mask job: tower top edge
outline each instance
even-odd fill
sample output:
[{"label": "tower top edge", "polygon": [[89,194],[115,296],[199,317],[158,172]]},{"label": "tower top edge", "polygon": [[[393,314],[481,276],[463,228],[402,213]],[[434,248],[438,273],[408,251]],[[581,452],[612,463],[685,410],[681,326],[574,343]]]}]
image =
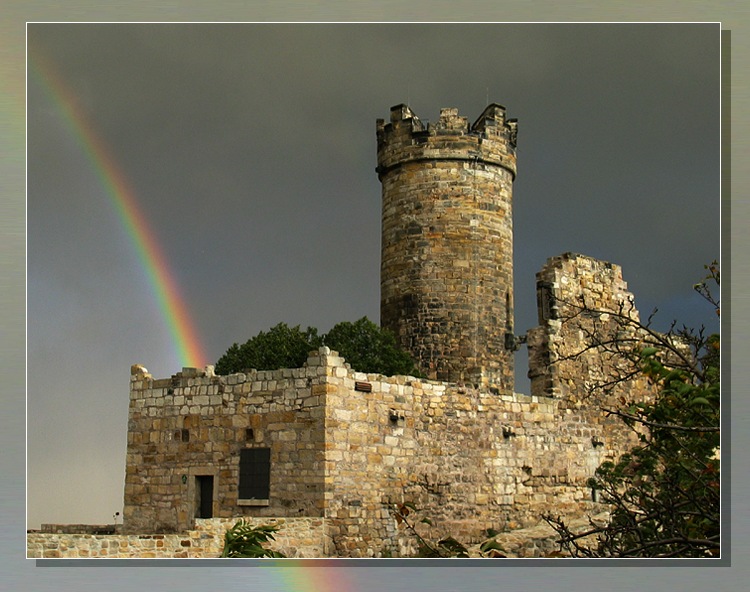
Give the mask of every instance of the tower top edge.
[{"label": "tower top edge", "polygon": [[517,119],[506,118],[506,109],[502,104],[492,102],[488,105],[474,122],[470,123],[467,117],[460,115],[458,108],[453,107],[441,108],[438,120],[434,122],[421,120],[409,105],[402,103],[392,106],[390,110],[390,118],[388,122],[380,117],[376,122],[376,129],[379,142],[384,143],[395,137],[461,135],[480,138],[503,140],[507,141],[511,146],[515,147],[517,132]]}]

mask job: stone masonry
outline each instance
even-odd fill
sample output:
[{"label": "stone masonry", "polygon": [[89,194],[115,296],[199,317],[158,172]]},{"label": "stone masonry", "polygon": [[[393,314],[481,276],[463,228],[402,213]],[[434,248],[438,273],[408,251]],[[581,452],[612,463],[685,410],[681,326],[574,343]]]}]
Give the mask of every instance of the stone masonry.
[{"label": "stone masonry", "polygon": [[634,392],[643,398],[650,396],[650,387],[644,378],[622,379],[633,367],[630,356],[646,336],[638,329],[639,315],[633,294],[628,291],[620,266],[574,253],[567,253],[549,260],[537,275],[537,297],[539,326],[529,331],[527,337],[530,364],[531,394],[541,396],[552,396],[579,406],[587,402],[595,391],[600,402],[612,402],[626,395],[630,398]]},{"label": "stone masonry", "polygon": [[[408,500],[424,510],[433,522],[435,537],[448,533],[467,543],[479,542],[488,527],[502,532],[536,525],[545,510],[573,517],[601,511],[585,483],[598,465],[630,447],[633,435],[622,423],[604,416],[593,399],[582,405],[562,390],[536,394],[498,393],[487,388],[401,376],[391,377],[359,373],[328,348],[312,353],[304,368],[217,376],[210,371],[185,370],[169,379],[154,379],[140,366],[133,366],[123,529],[127,533],[185,530],[192,527],[197,509],[195,480],[204,473],[214,476],[212,511],[217,518],[310,516],[325,518],[332,555],[345,557],[396,556],[413,552],[413,540],[396,523],[392,514],[394,505]],[[271,470],[269,499],[262,505],[241,505],[237,493],[240,449],[259,446],[270,447]],[[574,292],[601,262],[579,257],[575,269],[580,273],[569,287]],[[556,376],[546,360],[532,370],[544,379]],[[599,283],[603,293],[619,286],[604,281]]]},{"label": "stone masonry", "polygon": [[[246,516],[322,516],[324,508],[325,416],[325,399],[328,389],[324,368],[312,363],[306,368],[220,376],[187,368],[170,379],[154,380],[140,365],[131,368],[131,387],[123,523],[125,532],[178,532],[192,527],[198,508],[201,480],[207,477],[213,482],[210,514],[217,517]],[[240,506],[238,501],[239,455],[241,448],[272,448],[274,465],[271,475],[272,497],[266,501],[242,502],[255,505]]]},{"label": "stone masonry", "polygon": [[406,105],[393,106],[389,123],[377,120],[378,170],[382,191],[381,325],[393,331],[403,348],[411,353],[423,374],[433,379],[494,387],[505,393],[513,392],[513,351],[508,341],[513,335],[512,185],[516,174],[516,121],[506,120],[504,107],[491,103],[472,126],[455,108],[442,109],[437,124],[422,123]]},{"label": "stone masonry", "polygon": [[[415,552],[415,540],[393,516],[396,505],[411,501],[435,526],[421,525],[434,540],[449,534],[468,546],[483,541],[487,529],[498,530],[519,556],[549,552],[551,529],[541,526],[541,515],[549,511],[573,521],[605,512],[586,483],[598,466],[632,448],[638,435],[602,409],[621,396],[649,397],[647,385],[635,380],[620,384],[622,353],[598,346],[619,335],[635,345],[639,336],[620,321],[639,319],[619,266],[569,252],[549,260],[537,276],[539,326],[528,332],[530,396],[513,392],[513,352],[519,341],[513,330],[512,185],[516,172],[516,121],[505,119],[505,108],[492,103],[472,126],[454,109],[443,109],[436,125],[421,122],[405,104],[392,107],[390,123],[377,120],[378,170],[383,192],[381,291],[381,325],[392,329],[427,378],[363,374],[327,347],[311,353],[304,367],[216,376],[212,368],[186,368],[169,378],[154,378],[139,364],[131,368],[123,524],[119,536],[187,541],[206,519],[227,525],[241,516],[262,523],[280,521],[293,530],[285,544],[297,556],[371,557],[408,556]],[[55,557],[52,542],[35,540],[33,553]],[[118,548],[131,557],[131,541],[119,541]],[[205,555],[216,554],[215,541],[204,548]]]},{"label": "stone masonry", "polygon": [[[102,534],[96,530],[88,532],[78,532],[85,529],[72,529],[61,526],[42,525],[42,532],[30,532],[27,536],[27,554],[28,558],[53,559],[87,558],[128,559],[133,558],[148,559],[220,558],[224,544],[224,533],[235,523],[235,519],[197,519],[194,528],[177,534]],[[319,518],[293,518],[255,519],[249,518],[252,526],[273,525],[279,529],[274,536],[275,540],[267,544],[268,548],[281,552],[285,557],[292,558],[318,557],[327,555],[329,542],[325,535],[324,520]]]}]

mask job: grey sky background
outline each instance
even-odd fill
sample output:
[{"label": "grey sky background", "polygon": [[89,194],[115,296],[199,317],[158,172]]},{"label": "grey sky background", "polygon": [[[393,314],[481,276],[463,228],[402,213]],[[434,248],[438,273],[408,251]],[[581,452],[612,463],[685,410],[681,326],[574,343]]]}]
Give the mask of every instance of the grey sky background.
[{"label": "grey sky background", "polygon": [[[739,392],[724,420],[732,426],[732,449],[741,451],[749,445],[747,428],[750,410],[741,388],[746,385],[748,317],[743,303],[748,290],[748,199],[747,147],[748,123],[748,12],[742,1],[726,0],[710,3],[688,3],[672,0],[633,0],[623,3],[504,0],[471,0],[461,3],[417,0],[407,3],[386,0],[376,3],[305,2],[281,0],[275,3],[185,0],[178,3],[102,3],[89,0],[69,0],[63,4],[46,0],[9,0],[0,6],[0,134],[2,176],[0,210],[2,289],[0,293],[4,387],[0,461],[2,466],[0,584],[10,589],[65,590],[202,589],[219,584],[225,590],[244,590],[257,586],[270,591],[301,589],[363,591],[404,588],[442,592],[465,589],[468,581],[476,592],[502,588],[572,590],[738,590],[748,578],[748,525],[747,500],[749,465],[745,454],[734,454],[722,473],[731,485],[732,567],[727,570],[685,566],[634,570],[630,564],[613,568],[581,566],[500,566],[496,569],[467,569],[365,568],[289,568],[237,569],[205,567],[184,569],[93,566],[46,569],[24,559],[25,451],[42,447],[55,459],[36,471],[34,488],[50,490],[42,505],[52,506],[58,493],[65,498],[65,511],[44,519],[73,521],[70,508],[91,506],[103,494],[89,490],[92,480],[74,481],[95,472],[99,482],[115,481],[95,518],[108,517],[111,504],[121,504],[124,454],[127,369],[131,354],[108,366],[114,379],[103,379],[97,400],[117,400],[122,405],[113,415],[111,405],[88,415],[82,392],[96,390],[86,381],[93,376],[91,348],[82,348],[80,357],[69,356],[67,374],[34,410],[60,414],[59,429],[40,442],[40,427],[30,419],[28,434],[23,421],[25,394],[33,395],[24,373],[25,219],[24,69],[25,22],[65,20],[227,21],[292,20],[661,21],[722,21],[721,29],[731,34],[732,158],[732,266],[724,264],[724,352],[741,361],[731,366],[732,384]],[[413,84],[410,101],[422,119],[435,119],[439,106],[456,106],[471,120],[485,104],[480,87],[479,99],[433,97],[434,107],[418,100]],[[533,123],[523,112],[535,98],[542,112],[557,108],[554,99],[524,92],[520,104],[492,88],[489,98],[508,105],[510,116],[522,118],[520,141],[525,142]],[[387,117],[389,105],[404,100],[400,87],[374,105],[362,131],[374,158],[374,117]],[[114,447],[106,462],[79,469],[72,478],[70,468],[54,471],[55,462],[68,467],[70,457],[81,467],[91,458],[86,449]],[[506,47],[503,59],[489,66],[491,72],[506,72],[529,55],[527,47]],[[516,237],[517,305],[523,307],[519,282],[521,193],[516,185]],[[410,54],[401,56],[381,84],[386,85],[399,71],[417,76]],[[531,164],[532,144],[520,145],[520,184]],[[537,231],[530,247],[539,244],[538,263],[553,253],[542,247],[547,236]],[[473,53],[459,65],[462,73],[478,54]],[[634,286],[633,269],[625,264],[625,278]],[[667,107],[669,111],[684,107],[683,96]],[[44,370],[30,358],[28,373]],[[49,368],[45,384],[53,383],[54,368]],[[156,355],[141,360],[153,369]],[[429,72],[441,71],[427,58]],[[616,68],[605,72],[616,83]],[[638,305],[645,310],[643,294],[638,293]],[[165,362],[166,374],[174,372],[171,362]],[[730,302],[734,303],[729,341]],[[431,84],[431,77],[423,75],[422,86]],[[445,93],[461,91],[460,86],[450,86]],[[554,223],[554,212],[548,215],[548,229]],[[260,61],[271,59],[267,52],[260,52]],[[381,47],[371,60],[379,63]],[[108,421],[113,430],[96,423]],[[523,329],[518,310],[517,327]],[[120,412],[122,418],[106,419]]]},{"label": "grey sky background", "polygon": [[[672,320],[718,329],[712,310],[691,289],[704,273],[703,265],[720,256],[719,195],[719,25],[87,25],[33,24],[28,29],[28,45],[47,58],[79,101],[134,191],[178,281],[211,364],[230,346],[282,321],[327,330],[338,321],[379,316],[380,187],[375,171],[375,119],[388,118],[390,106],[407,101],[421,120],[436,120],[441,107],[456,107],[473,122],[489,101],[501,103],[519,123],[518,172],[514,193],[516,333],[536,325],[535,274],[548,258],[571,250],[620,264],[643,318],[657,306],[656,327],[667,328]],[[27,86],[28,408],[27,495],[29,528],[43,523],[107,523],[122,506],[130,364],[142,363],[157,377],[167,377],[181,369],[142,267],[91,162],[34,75]],[[525,355],[520,353],[517,392],[527,392]]]}]

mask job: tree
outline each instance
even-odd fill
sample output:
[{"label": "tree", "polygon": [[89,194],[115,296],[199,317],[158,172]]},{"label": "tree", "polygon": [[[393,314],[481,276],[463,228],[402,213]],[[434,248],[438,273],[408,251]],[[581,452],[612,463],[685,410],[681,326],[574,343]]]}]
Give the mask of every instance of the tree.
[{"label": "tree", "polygon": [[222,375],[253,369],[266,370],[273,370],[281,368],[294,368],[301,367],[307,359],[309,352],[316,349],[322,345],[322,339],[318,335],[317,329],[308,327],[305,331],[300,330],[300,326],[290,327],[283,323],[279,323],[266,332],[262,331],[257,335],[241,345],[234,343],[217,362],[215,369],[216,373]]},{"label": "tree", "polygon": [[395,375],[417,375],[417,371],[412,360],[409,355],[398,348],[394,335],[388,330],[381,328],[366,317],[364,317],[355,322],[341,322],[337,324],[324,336],[323,340],[326,345],[335,350],[356,370],[369,373],[378,373],[390,376]]},{"label": "tree", "polygon": [[317,329],[309,327],[303,332],[299,326],[290,327],[281,322],[267,332],[262,331],[242,345],[233,344],[218,361],[215,368],[216,373],[222,375],[253,369],[264,370],[301,367],[306,360],[309,352],[325,345],[339,352],[353,368],[359,371],[392,375],[404,374],[419,375],[410,356],[398,348],[393,334],[370,321],[366,316],[355,322],[339,322],[327,334],[320,336]]},{"label": "tree", "polygon": [[[706,336],[703,330],[676,329],[674,324],[665,335],[654,331],[648,323],[640,325],[627,314],[613,315],[626,331],[615,332],[616,336],[628,335],[633,341],[624,346],[621,338],[592,338],[591,342],[597,347],[626,356],[655,389],[653,401],[629,400],[621,395],[619,408],[604,407],[605,413],[616,416],[638,431],[639,444],[617,460],[602,463],[588,485],[599,493],[600,500],[611,507],[610,522],[573,533],[562,519],[549,513],[543,517],[559,533],[561,546],[574,557],[716,557],[720,550],[720,337],[716,334]],[[719,311],[719,301],[713,295],[710,283],[720,284],[719,268],[715,262],[706,267],[710,273],[694,288]],[[621,380],[630,380],[633,374],[629,371]]]}]

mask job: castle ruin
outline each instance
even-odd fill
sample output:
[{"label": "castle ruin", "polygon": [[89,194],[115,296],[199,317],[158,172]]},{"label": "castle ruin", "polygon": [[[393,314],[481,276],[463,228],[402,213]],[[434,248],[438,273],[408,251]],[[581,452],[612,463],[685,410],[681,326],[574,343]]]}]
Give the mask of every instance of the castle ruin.
[{"label": "castle ruin", "polygon": [[[537,275],[539,325],[520,338],[514,334],[512,192],[516,169],[516,120],[507,119],[504,107],[491,103],[472,125],[454,109],[443,109],[436,124],[422,123],[405,104],[392,107],[389,122],[377,120],[378,173],[382,186],[381,325],[394,331],[402,347],[411,353],[425,378],[363,374],[327,347],[311,353],[304,367],[218,376],[211,369],[186,368],[169,378],[154,378],[139,364],[131,368],[123,533],[178,533],[193,530],[200,521],[246,517],[257,522],[315,520],[316,554],[332,557],[406,556],[415,551],[413,538],[394,520],[394,506],[408,501],[422,509],[434,524],[432,536],[451,535],[466,544],[481,542],[487,529],[505,532],[537,525],[545,511],[575,518],[602,511],[586,481],[604,460],[616,458],[634,444],[634,432],[599,408],[618,393],[591,394],[590,385],[618,371],[611,360],[590,349],[583,358],[571,355],[587,349],[594,327],[606,326],[607,311],[638,317],[619,266],[571,253],[552,258]],[[514,393],[513,351],[525,340],[529,349],[531,394]],[[569,310],[571,303],[586,301],[597,314],[580,315]]]}]

